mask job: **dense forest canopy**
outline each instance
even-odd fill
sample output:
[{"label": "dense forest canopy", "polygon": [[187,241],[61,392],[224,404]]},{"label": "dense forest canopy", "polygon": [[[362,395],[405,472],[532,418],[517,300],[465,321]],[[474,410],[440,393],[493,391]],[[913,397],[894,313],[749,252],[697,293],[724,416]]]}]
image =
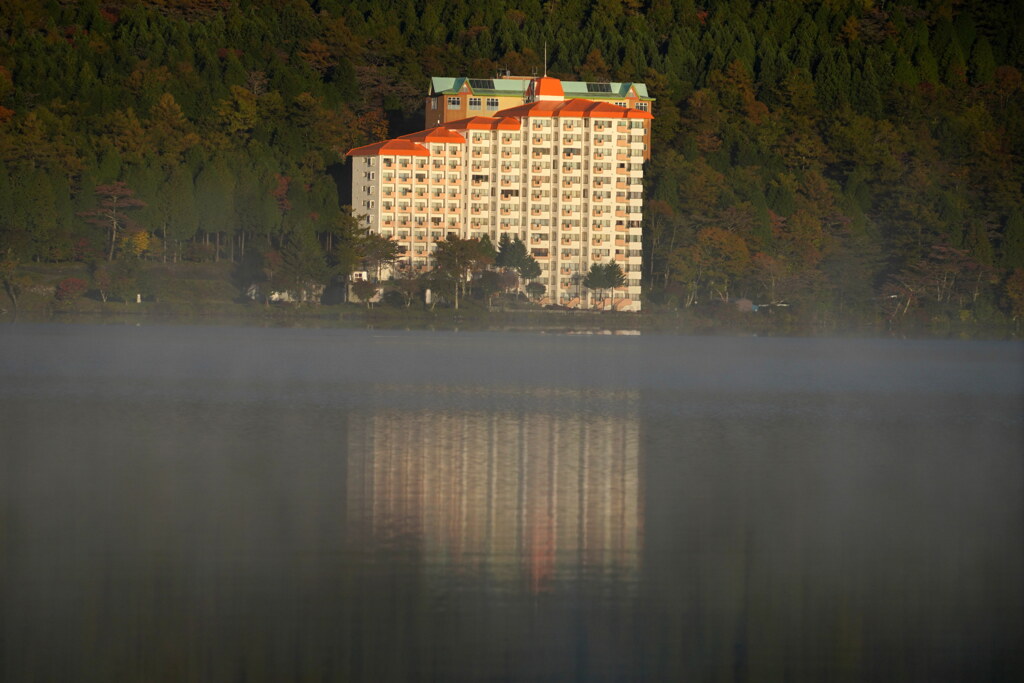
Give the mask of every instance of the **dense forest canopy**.
[{"label": "dense forest canopy", "polygon": [[652,302],[683,306],[744,296],[760,302],[785,301],[829,315],[868,310],[894,318],[910,313],[983,318],[1024,306],[1024,207],[1020,158],[1024,144],[1024,10],[1021,2],[831,0],[823,2],[731,0],[489,0],[266,0],[3,0],[0,15],[0,241],[8,273],[19,262],[73,260],[232,260],[256,274],[276,265],[298,277],[329,279],[353,266],[353,228],[343,209],[345,152],[351,147],[417,129],[430,75],[493,76],[499,69],[527,75],[541,69],[546,41],[549,73],[565,79],[645,81],[655,101],[653,156],[646,173],[644,284]]}]

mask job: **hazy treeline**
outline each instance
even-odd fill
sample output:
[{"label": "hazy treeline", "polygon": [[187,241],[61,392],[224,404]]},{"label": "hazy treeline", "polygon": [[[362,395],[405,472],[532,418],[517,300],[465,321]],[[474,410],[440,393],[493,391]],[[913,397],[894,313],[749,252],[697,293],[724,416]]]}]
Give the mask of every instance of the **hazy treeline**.
[{"label": "hazy treeline", "polygon": [[[1023,11],[1020,2],[783,2],[659,0],[458,1],[400,0],[233,2],[226,0],[118,0],[95,2],[7,0],[0,15],[0,245],[8,262],[138,258],[247,261],[255,273],[291,249],[289,263],[344,270],[353,230],[338,205],[348,148],[419,128],[429,75],[530,74],[543,68],[543,44],[549,44],[549,73],[563,78],[644,81],[656,99],[652,160],[647,171],[644,283],[652,301],[683,305],[747,296],[759,302],[787,301],[828,316],[850,312],[988,318],[1024,305],[1024,221],[1020,156],[1024,142]],[[110,208],[112,192],[140,202],[135,206]]]}]

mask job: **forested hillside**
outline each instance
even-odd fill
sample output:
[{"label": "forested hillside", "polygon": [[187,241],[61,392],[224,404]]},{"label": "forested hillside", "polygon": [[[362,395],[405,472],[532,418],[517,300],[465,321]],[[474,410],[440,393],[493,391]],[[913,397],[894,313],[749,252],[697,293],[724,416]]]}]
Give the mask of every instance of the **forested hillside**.
[{"label": "forested hillside", "polygon": [[360,258],[358,239],[339,204],[348,148],[417,129],[430,75],[492,76],[499,68],[526,75],[542,68],[542,47],[547,41],[551,76],[645,82],[656,99],[653,156],[646,174],[645,283],[651,302],[684,306],[744,296],[760,302],[784,301],[819,316],[946,317],[986,320],[1024,311],[1024,86],[1024,11],[1020,2],[831,0],[827,2],[647,0],[493,0],[483,3],[464,0],[241,0],[4,0],[0,5],[0,235],[5,284],[15,283],[20,263],[78,260],[114,265],[134,260],[231,260],[239,264],[240,284],[268,276],[327,280],[342,276]]}]

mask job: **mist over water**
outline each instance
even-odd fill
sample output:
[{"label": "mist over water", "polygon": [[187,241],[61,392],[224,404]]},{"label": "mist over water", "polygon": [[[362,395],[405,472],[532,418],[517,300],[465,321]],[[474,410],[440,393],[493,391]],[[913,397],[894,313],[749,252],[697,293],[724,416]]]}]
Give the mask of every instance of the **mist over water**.
[{"label": "mist over water", "polygon": [[611,336],[43,325],[0,330],[0,668],[1,680],[807,680],[1017,680],[1024,637],[1024,347],[1016,343]]}]

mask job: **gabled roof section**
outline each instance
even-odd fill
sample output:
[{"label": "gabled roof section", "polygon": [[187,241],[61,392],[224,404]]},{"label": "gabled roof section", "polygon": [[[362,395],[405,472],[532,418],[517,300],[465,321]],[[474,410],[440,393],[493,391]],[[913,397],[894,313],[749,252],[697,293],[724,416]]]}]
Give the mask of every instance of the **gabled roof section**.
[{"label": "gabled roof section", "polygon": [[566,98],[581,98],[597,100],[604,100],[611,99],[620,100],[628,97],[632,88],[635,92],[637,97],[642,100],[653,100],[648,94],[646,84],[633,82],[596,82],[574,81],[562,81],[562,85]]},{"label": "gabled roof section", "polygon": [[519,118],[528,117],[548,117],[555,116],[560,106],[564,104],[563,102],[549,101],[536,101],[496,112],[498,116],[505,117],[515,117]]},{"label": "gabled roof section", "polygon": [[490,117],[477,116],[451,122],[446,122],[446,127],[453,130],[519,130],[521,124],[517,119],[509,117]]},{"label": "gabled roof section", "polygon": [[560,80],[552,77],[545,76],[534,79],[529,89],[530,94],[536,99],[541,100],[546,100],[563,99],[565,94]]},{"label": "gabled roof section", "polygon": [[396,140],[409,140],[417,142],[438,143],[452,142],[453,143],[461,143],[465,142],[465,138],[460,134],[442,126],[432,128],[401,136]]},{"label": "gabled roof section", "polygon": [[557,116],[568,117],[576,116],[581,117],[587,116],[587,111],[596,104],[595,103],[584,99],[569,99],[560,105]]},{"label": "gabled roof section", "polygon": [[458,81],[463,79],[450,77],[431,77],[430,95],[436,95],[446,93],[453,93],[458,92]]},{"label": "gabled roof section", "polygon": [[625,118],[629,110],[625,108],[605,102],[592,102],[587,115],[593,118]]},{"label": "gabled roof section", "polygon": [[530,79],[521,78],[469,79],[461,77],[431,77],[430,96],[446,94],[456,94],[460,92],[464,83],[468,83],[470,91],[475,95],[522,96],[530,83]]},{"label": "gabled roof section", "polygon": [[375,156],[388,155],[411,156],[429,156],[428,150],[421,145],[408,140],[395,139],[375,143],[368,145],[351,149],[346,156]]},{"label": "gabled roof section", "polygon": [[650,112],[646,111],[642,111],[634,108],[630,108],[625,110],[626,114],[626,118],[630,119],[653,120],[653,116]]}]

